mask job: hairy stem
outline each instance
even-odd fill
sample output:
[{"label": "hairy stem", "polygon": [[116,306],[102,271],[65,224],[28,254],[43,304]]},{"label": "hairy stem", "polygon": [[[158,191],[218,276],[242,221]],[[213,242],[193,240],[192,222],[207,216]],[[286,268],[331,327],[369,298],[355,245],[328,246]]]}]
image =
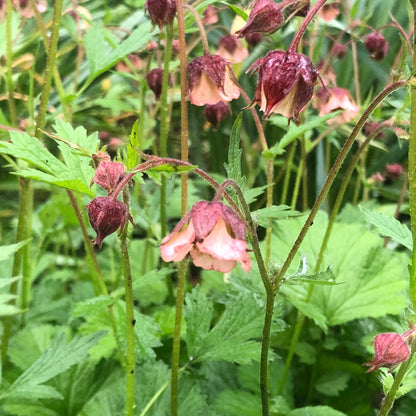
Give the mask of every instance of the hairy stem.
[{"label": "hairy stem", "polygon": [[12,0],[6,0],[6,66],[7,70],[6,75],[6,80],[8,92],[9,99],[8,99],[10,115],[10,121],[13,126],[16,126],[17,119],[16,116],[16,110],[14,96],[14,88],[12,76],[13,53],[12,48],[12,12],[13,8],[12,4]]}]

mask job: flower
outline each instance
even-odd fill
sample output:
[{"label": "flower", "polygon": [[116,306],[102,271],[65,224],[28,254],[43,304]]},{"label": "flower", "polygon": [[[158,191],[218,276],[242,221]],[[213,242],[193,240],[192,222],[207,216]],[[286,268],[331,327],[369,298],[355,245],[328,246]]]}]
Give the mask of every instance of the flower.
[{"label": "flower", "polygon": [[94,182],[100,185],[110,193],[113,191],[116,186],[125,175],[125,167],[123,163],[104,160],[99,163],[94,176],[91,182],[90,187]]},{"label": "flower", "polygon": [[329,22],[334,19],[340,14],[339,5],[338,3],[334,2],[335,3],[324,4],[318,12],[318,14],[321,18],[327,22]]},{"label": "flower", "polygon": [[203,26],[214,24],[218,22],[218,16],[217,11],[213,5],[211,3],[210,6],[209,4],[205,10],[204,9],[202,23],[205,25]]},{"label": "flower", "polygon": [[251,263],[247,251],[245,239],[246,228],[244,223],[231,208],[220,202],[214,202],[200,201],[195,204],[188,213],[178,224],[171,233],[162,240],[161,249],[161,257],[165,262],[180,261],[189,253],[195,265],[206,270],[214,270],[224,273],[230,272],[239,261],[245,271],[250,271]]},{"label": "flower", "polygon": [[406,337],[402,335],[395,333],[381,333],[376,336],[370,344],[374,345],[375,353],[373,360],[363,365],[371,367],[366,372],[370,372],[381,367],[386,367],[390,368],[397,364],[406,360],[411,352],[406,342]]},{"label": "flower", "polygon": [[298,122],[298,115],[305,107],[311,98],[313,93],[314,86],[318,77],[318,73],[311,60],[305,55],[289,51],[274,50],[270,52],[264,57],[259,59],[252,64],[248,70],[258,72],[258,81],[253,102],[259,105],[262,112],[264,112],[264,117],[268,117],[272,113],[278,113],[283,115],[289,119],[294,118],[295,122]]},{"label": "flower", "polygon": [[249,14],[247,22],[243,28],[235,32],[239,37],[243,37],[247,34],[256,32],[260,33],[271,34],[277,30],[282,25],[284,18],[280,6],[271,0],[253,0],[254,5]]},{"label": "flower", "polygon": [[240,91],[236,80],[229,63],[223,58],[217,55],[205,55],[196,58],[188,64],[189,82],[189,98],[191,103],[195,105],[200,106],[207,104],[215,104],[221,101],[228,102],[239,97]]},{"label": "flower", "polygon": [[[146,80],[149,87],[154,93],[157,101],[158,99],[159,101],[162,90],[163,76],[163,69],[159,68],[153,68],[146,76]],[[169,85],[173,85],[173,79],[171,74],[169,73],[168,79],[168,83]]]},{"label": "flower", "polygon": [[212,105],[207,105],[205,106],[204,113],[208,121],[215,127],[231,114],[231,111],[229,105],[224,102],[220,101],[216,104]]},{"label": "flower", "polygon": [[334,87],[336,88],[321,88],[316,92],[317,102],[315,105],[319,110],[319,116],[330,113],[331,112],[340,109],[344,110],[343,112],[332,119],[328,120],[328,124],[332,124],[336,123],[340,124],[349,122],[357,116],[359,112],[359,108],[355,103],[349,91],[343,88]]},{"label": "flower", "polygon": [[245,48],[240,39],[233,35],[229,34],[222,37],[219,41],[218,48],[216,54],[233,64],[241,62],[248,57],[248,50]]},{"label": "flower", "polygon": [[370,58],[376,61],[380,61],[384,59],[386,55],[389,48],[389,44],[382,34],[374,31],[368,35],[364,42],[366,48],[370,55]]},{"label": "flower", "polygon": [[394,164],[388,164],[385,166],[386,170],[386,176],[392,180],[397,180],[403,173],[403,168],[400,164],[396,163],[392,163]]},{"label": "flower", "polygon": [[105,197],[97,197],[90,202],[87,206],[89,220],[92,227],[97,234],[96,238],[92,242],[101,248],[103,239],[120,228],[120,235],[123,230],[126,222],[128,220],[134,225],[133,220],[126,207],[123,203],[109,196]]},{"label": "flower", "polygon": [[172,24],[176,13],[176,0],[146,0],[146,6],[153,24],[158,25],[161,30],[165,24]]}]

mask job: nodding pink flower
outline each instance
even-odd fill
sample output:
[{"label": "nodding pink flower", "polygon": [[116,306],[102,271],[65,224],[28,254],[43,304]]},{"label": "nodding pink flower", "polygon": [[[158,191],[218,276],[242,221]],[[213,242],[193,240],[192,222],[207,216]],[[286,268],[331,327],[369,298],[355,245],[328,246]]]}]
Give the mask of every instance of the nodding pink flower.
[{"label": "nodding pink flower", "polygon": [[224,102],[221,101],[216,104],[212,105],[206,105],[204,111],[204,113],[209,123],[210,123],[215,127],[231,114],[231,110],[228,104]]},{"label": "nodding pink flower", "polygon": [[198,106],[202,106],[208,104],[215,104],[221,101],[228,102],[240,96],[240,90],[229,63],[223,58],[217,55],[206,55],[196,58],[188,64],[189,82],[189,98],[191,103]]},{"label": "nodding pink flower", "polygon": [[410,349],[406,342],[407,338],[414,334],[416,328],[412,328],[401,335],[396,333],[381,333],[376,336],[371,343],[375,349],[374,359],[364,365],[371,367],[367,371],[368,373],[381,367],[393,368],[398,364],[404,361],[409,357]]},{"label": "nodding pink flower", "polygon": [[340,124],[349,122],[357,116],[359,112],[359,108],[355,103],[349,91],[343,88],[336,87],[334,88],[323,88],[318,90],[316,94],[317,103],[313,105],[319,109],[319,116],[338,110],[344,110],[343,112],[332,119],[328,120],[328,124],[332,124],[336,123]]},{"label": "nodding pink flower", "polygon": [[214,202],[200,201],[195,204],[188,213],[178,224],[171,233],[162,240],[161,249],[161,257],[165,262],[180,261],[189,253],[195,265],[206,270],[214,270],[224,273],[230,272],[239,261],[245,271],[249,271],[251,267],[251,262],[247,252],[247,248],[245,240],[246,230],[245,224],[231,208],[220,202]]},{"label": "nodding pink flower", "polygon": [[233,64],[241,62],[248,57],[248,50],[245,48],[240,39],[233,35],[229,34],[222,37],[219,41],[218,48],[216,54]]},{"label": "nodding pink flower", "polygon": [[[146,76],[146,80],[149,87],[154,93],[157,101],[158,99],[159,101],[162,90],[163,78],[163,69],[159,68],[153,68]],[[171,74],[169,73],[168,79],[168,83],[169,85],[173,85],[173,78]]]},{"label": "nodding pink flower", "polygon": [[97,197],[90,202],[87,206],[88,210],[88,215],[90,223],[97,235],[93,242],[93,243],[101,248],[103,240],[105,237],[111,234],[120,228],[119,236],[123,230],[127,220],[129,220],[134,227],[134,222],[125,205],[122,202],[108,196],[106,197]]},{"label": "nodding pink flower", "polygon": [[389,44],[385,38],[382,34],[374,31],[368,35],[364,42],[364,44],[368,52],[369,52],[370,58],[376,61],[380,61],[384,59],[386,55],[389,48]]},{"label": "nodding pink flower", "polygon": [[249,14],[247,22],[243,28],[235,32],[238,37],[243,37],[251,33],[258,33],[271,34],[277,30],[282,25],[284,18],[281,9],[281,7],[272,0],[253,0],[254,5]]},{"label": "nodding pink flower", "polygon": [[340,14],[339,5],[338,3],[334,2],[332,3],[324,4],[320,9],[318,12],[318,15],[327,22],[329,22],[334,19]]},{"label": "nodding pink flower", "polygon": [[91,182],[90,187],[94,182],[100,185],[110,193],[113,191],[116,186],[125,175],[125,167],[122,163],[104,160],[100,162],[97,168],[94,176]]},{"label": "nodding pink flower", "polygon": [[386,167],[386,176],[390,178],[392,180],[397,180],[403,173],[403,168],[400,164],[396,163],[392,163],[394,164],[387,164]]},{"label": "nodding pink flower", "polygon": [[147,9],[153,24],[158,25],[161,30],[165,24],[172,24],[176,13],[176,0],[146,0],[146,7]]},{"label": "nodding pink flower", "polygon": [[211,3],[210,6],[209,4],[205,10],[204,9],[202,23],[205,25],[210,25],[214,24],[218,22],[218,16],[217,12],[215,8]]},{"label": "nodding pink flower", "polygon": [[248,71],[258,72],[258,81],[253,102],[252,104],[258,104],[264,113],[264,117],[268,117],[272,113],[277,113],[281,114],[289,119],[293,118],[297,124],[299,114],[305,107],[312,97],[314,86],[318,77],[318,72],[308,57],[302,54],[289,51],[274,50],[270,52],[264,57],[257,60],[251,66]]}]

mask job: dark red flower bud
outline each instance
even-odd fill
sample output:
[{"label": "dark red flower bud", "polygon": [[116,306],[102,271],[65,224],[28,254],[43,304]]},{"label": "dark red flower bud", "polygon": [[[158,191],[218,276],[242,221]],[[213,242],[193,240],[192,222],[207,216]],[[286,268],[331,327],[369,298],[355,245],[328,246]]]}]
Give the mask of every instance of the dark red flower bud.
[{"label": "dark red flower bud", "polygon": [[279,50],[275,50],[270,52],[264,57],[256,61],[248,70],[258,72],[258,81],[253,102],[258,104],[264,113],[264,117],[268,117],[272,113],[278,113],[283,115],[288,118],[293,118],[297,124],[299,114],[305,107],[312,97],[314,86],[318,77],[318,72],[311,61],[307,56],[293,52],[287,52]]},{"label": "dark red flower bud", "polygon": [[90,223],[97,235],[93,243],[97,245],[101,248],[102,242],[105,237],[111,234],[120,228],[120,235],[123,230],[127,219],[134,225],[133,220],[126,207],[123,203],[111,197],[97,197],[90,202],[87,206],[88,210],[88,215]]},{"label": "dark red flower bud", "polygon": [[153,24],[158,25],[160,29],[167,24],[172,24],[173,21],[176,14],[176,0],[147,0],[146,5],[148,11]]},{"label": "dark red flower bud", "polygon": [[386,167],[386,176],[390,178],[392,180],[396,180],[400,178],[400,177],[403,173],[403,168],[400,164],[396,163],[392,163],[394,164],[387,164]]},{"label": "dark red flower bud", "polygon": [[366,136],[374,135],[375,133],[375,139],[380,139],[384,138],[383,124],[373,121],[367,121],[364,125],[363,129]]},{"label": "dark red flower bud", "polygon": [[389,48],[389,45],[387,41],[384,36],[377,32],[373,32],[368,35],[364,42],[364,44],[372,59],[376,61],[380,61],[384,59],[386,55]]},{"label": "dark red flower bud", "polygon": [[270,34],[276,31],[282,24],[284,20],[280,6],[271,0],[254,0],[254,5],[250,12],[246,25],[241,29],[235,32],[239,37],[243,37],[250,33],[258,32],[261,33]]},{"label": "dark red flower bud", "polygon": [[339,59],[342,59],[345,55],[347,51],[347,47],[344,45],[340,43],[335,43],[332,48],[331,51],[333,55]]},{"label": "dark red flower bud", "polygon": [[[163,75],[163,69],[159,68],[156,68],[152,70],[146,75],[146,79],[149,87],[154,93],[157,100],[159,100],[162,91]],[[173,79],[171,74],[169,74],[169,82],[168,80],[169,85],[173,85]]]},{"label": "dark red flower bud", "polygon": [[125,167],[122,163],[118,162],[108,161],[105,160],[100,162],[97,168],[94,176],[91,182],[90,187],[94,182],[100,185],[110,193],[111,193],[119,182],[125,175]]},{"label": "dark red flower bud", "polygon": [[255,32],[253,33],[249,33],[245,35],[245,39],[247,42],[249,46],[254,47],[261,41],[262,35],[259,33]]},{"label": "dark red flower bud", "polygon": [[191,103],[198,106],[209,104],[215,104],[221,101],[228,102],[239,97],[240,91],[236,80],[228,61],[218,55],[205,55],[196,58],[188,64],[189,84],[189,98]]},{"label": "dark red flower bud", "polygon": [[229,105],[224,102],[221,101],[216,104],[212,105],[206,105],[204,111],[204,113],[208,121],[215,127],[231,114],[231,111]]}]

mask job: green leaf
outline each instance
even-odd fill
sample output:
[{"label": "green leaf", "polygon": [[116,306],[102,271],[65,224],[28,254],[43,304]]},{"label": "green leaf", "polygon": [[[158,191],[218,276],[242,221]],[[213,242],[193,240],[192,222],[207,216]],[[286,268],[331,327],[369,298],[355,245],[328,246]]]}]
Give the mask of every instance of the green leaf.
[{"label": "green leaf", "polygon": [[241,141],[240,133],[242,122],[242,112],[240,112],[235,121],[232,127],[230,138],[228,153],[228,163],[225,163],[225,169],[227,173],[228,178],[232,179],[238,183],[243,188],[245,181],[245,177],[242,176],[241,161],[242,151],[240,147]]},{"label": "green leaf", "polygon": [[50,348],[41,355],[38,360],[21,375],[9,388],[3,395],[2,398],[23,398],[35,400],[42,398],[62,399],[62,395],[52,387],[42,384],[65,371],[72,366],[87,359],[88,355],[88,350],[95,345],[104,335],[105,331],[99,331],[84,337],[74,337],[67,345],[65,338],[65,334],[61,334],[52,344]]},{"label": "green leaf", "polygon": [[138,154],[139,142],[138,133],[138,129],[140,121],[138,118],[133,125],[131,132],[129,136],[129,142],[127,145],[127,169],[130,170],[134,168],[137,164]]},{"label": "green leaf", "polygon": [[298,216],[302,215],[300,212],[291,210],[290,206],[284,205],[277,206],[273,206],[260,209],[256,210],[251,213],[254,222],[263,227],[269,227],[269,219],[276,220],[285,219],[289,217]]},{"label": "green leaf", "polygon": [[259,409],[261,409],[260,397],[252,393],[240,390],[234,390],[228,389],[221,392],[217,398],[215,399],[214,408],[220,415],[235,416],[259,416]]},{"label": "green leaf", "polygon": [[[6,245],[0,247],[0,261],[6,260],[7,258],[16,252],[22,247],[28,243],[31,239],[26,239],[28,240],[21,241],[17,243]],[[4,283],[6,282],[4,281],[8,279],[3,279],[1,280],[0,281],[0,288],[10,283]]]},{"label": "green leaf", "polygon": [[[306,302],[309,285],[282,285],[281,292],[287,296],[292,303],[324,329],[326,329],[325,322],[329,325],[336,325],[367,317],[375,318],[387,315],[400,313],[408,302],[403,291],[407,284],[403,271],[406,267],[408,259],[405,253],[394,252],[382,248],[382,239],[367,230],[363,224],[335,222],[321,268],[332,267],[332,271],[336,279],[337,285],[315,285],[310,301]],[[293,218],[284,222],[275,223],[273,228],[271,260],[282,264],[305,222],[299,218]],[[292,274],[296,273],[295,265],[304,254],[313,270],[317,252],[327,227],[327,216],[322,211],[316,218],[299,251],[288,273]]]},{"label": "green leaf", "polygon": [[[322,125],[329,119],[334,117],[340,113],[340,111],[336,111],[325,115],[320,117],[313,118],[305,124],[296,125],[293,123],[289,126],[288,130],[278,143],[269,149],[263,152],[263,156],[267,159],[274,159],[276,156],[284,153],[284,149],[292,142],[307,132],[313,129]],[[274,124],[282,126],[282,119],[277,117],[270,120]],[[287,123],[286,118],[283,122]]]},{"label": "green leaf", "polygon": [[160,183],[161,174],[169,178],[176,174],[182,174],[191,172],[199,166],[194,165],[186,166],[173,166],[168,164],[164,164],[159,166],[146,170],[146,174],[156,182]]},{"label": "green leaf", "polygon": [[102,27],[97,25],[92,26],[84,37],[84,44],[86,51],[90,72],[89,76],[81,91],[91,84],[94,79],[118,63],[122,59],[131,53],[139,50],[145,47],[148,42],[158,30],[152,30],[152,26],[150,22],[146,21],[137,28],[122,42],[114,48],[109,45],[104,39],[111,39],[111,43],[116,42],[109,31]]},{"label": "green leaf", "polygon": [[382,213],[370,210],[363,207],[360,207],[366,221],[374,226],[377,231],[384,237],[389,237],[393,240],[401,244],[410,250],[412,250],[413,246],[411,231],[409,229],[406,225],[401,223],[396,219],[394,217],[390,217]]},{"label": "green leaf", "polygon": [[344,371],[331,371],[333,372],[326,373],[316,380],[315,386],[316,390],[323,394],[327,396],[338,396],[340,392],[346,389],[349,380],[352,374]]},{"label": "green leaf", "polygon": [[309,406],[305,407],[293,410],[290,412],[289,416],[348,416],[344,413],[339,411],[332,408],[328,406]]},{"label": "green leaf", "polygon": [[239,16],[242,17],[246,22],[248,18],[248,17],[247,13],[243,11],[243,10],[232,4],[228,2],[224,1],[220,1],[220,3],[221,3],[228,6],[229,7]]},{"label": "green leaf", "polygon": [[[259,359],[260,343],[252,339],[257,337],[261,330],[263,317],[263,311],[252,294],[244,293],[228,298],[226,304],[224,313],[214,327],[210,330],[213,311],[213,302],[203,294],[199,288],[195,288],[186,298],[184,313],[186,324],[186,342],[190,359],[199,361],[212,360],[224,360],[243,364]],[[238,345],[238,354],[235,354],[236,345]]]}]

